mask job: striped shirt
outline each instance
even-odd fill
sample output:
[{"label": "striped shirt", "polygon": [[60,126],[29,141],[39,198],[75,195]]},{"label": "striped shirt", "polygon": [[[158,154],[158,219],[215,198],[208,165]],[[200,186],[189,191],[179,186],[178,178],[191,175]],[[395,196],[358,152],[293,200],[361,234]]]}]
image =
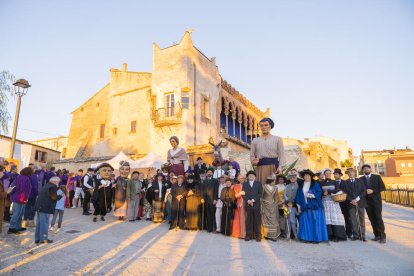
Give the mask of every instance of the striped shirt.
[{"label": "striped shirt", "polygon": [[256,158],[278,158],[280,167],[285,165],[284,147],[282,137],[272,135],[270,134],[267,138],[261,137],[256,138],[252,140],[250,154],[251,161]]}]

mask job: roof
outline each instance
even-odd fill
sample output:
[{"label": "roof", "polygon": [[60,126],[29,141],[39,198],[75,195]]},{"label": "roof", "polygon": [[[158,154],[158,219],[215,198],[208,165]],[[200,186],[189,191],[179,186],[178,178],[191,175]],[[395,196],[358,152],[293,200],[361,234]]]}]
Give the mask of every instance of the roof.
[{"label": "roof", "polygon": [[[28,142],[22,140],[16,139],[15,141],[20,143],[23,144],[31,145],[39,148],[44,149],[51,151],[58,152],[56,153],[61,153],[61,152],[56,150],[41,146],[39,146],[39,145]],[[0,135],[0,138],[10,140],[12,140],[12,138],[8,136],[2,135]]]}]

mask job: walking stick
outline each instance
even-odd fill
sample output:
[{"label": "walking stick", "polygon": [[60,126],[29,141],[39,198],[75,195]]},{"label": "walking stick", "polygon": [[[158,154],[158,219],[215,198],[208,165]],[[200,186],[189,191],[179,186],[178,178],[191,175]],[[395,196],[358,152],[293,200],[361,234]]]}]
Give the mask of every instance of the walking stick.
[{"label": "walking stick", "polygon": [[107,206],[106,192],[106,188],[104,185],[104,189],[103,187],[104,191],[104,195],[105,205],[105,213],[106,213],[108,209]]},{"label": "walking stick", "polygon": [[363,240],[361,228],[360,220],[359,216],[359,212],[358,205],[355,205],[356,210],[356,214],[357,220],[359,231],[359,237],[362,242]]}]

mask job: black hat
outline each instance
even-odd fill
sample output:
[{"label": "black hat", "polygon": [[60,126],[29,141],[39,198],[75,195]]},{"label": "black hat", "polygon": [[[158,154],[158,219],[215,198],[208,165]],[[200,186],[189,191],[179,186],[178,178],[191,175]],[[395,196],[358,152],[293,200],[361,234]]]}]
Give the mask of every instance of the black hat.
[{"label": "black hat", "polygon": [[187,180],[191,179],[195,180],[195,175],[193,174],[191,174],[187,176]]},{"label": "black hat", "polygon": [[210,167],[209,167],[206,172],[211,171],[214,173],[214,168]]},{"label": "black hat", "polygon": [[248,171],[246,175],[247,178],[250,174],[254,174],[252,175],[256,176],[256,173],[255,172],[251,170],[252,171]]},{"label": "black hat", "polygon": [[364,164],[361,169],[363,170],[366,166],[367,167],[371,169],[371,166],[368,164]]},{"label": "black hat", "polygon": [[335,173],[333,174],[337,173],[341,175],[343,175],[341,169],[339,168],[335,168],[333,173]]},{"label": "black hat", "polygon": [[157,176],[157,177],[161,176],[164,180],[165,179],[165,175],[161,173],[158,173]]},{"label": "black hat", "polygon": [[202,160],[202,157],[198,157],[197,160],[197,161]]},{"label": "black hat", "polygon": [[111,169],[113,172],[114,170],[114,168],[108,163],[102,163],[97,167],[95,168],[95,172],[98,172],[101,168],[106,167],[112,168]]},{"label": "black hat", "polygon": [[274,127],[274,122],[271,118],[267,117],[264,118],[260,120],[260,123],[263,122],[269,122],[269,123],[271,127],[272,130]]},{"label": "black hat", "polygon": [[303,178],[305,174],[308,174],[312,177],[316,176],[315,175],[311,170],[307,169],[304,170],[300,172],[299,173],[302,178]]}]

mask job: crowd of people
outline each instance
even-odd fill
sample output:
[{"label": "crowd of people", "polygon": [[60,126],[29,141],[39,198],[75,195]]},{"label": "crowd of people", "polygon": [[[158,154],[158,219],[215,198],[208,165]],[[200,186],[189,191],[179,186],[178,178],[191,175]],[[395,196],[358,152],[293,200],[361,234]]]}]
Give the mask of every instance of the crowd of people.
[{"label": "crowd of people", "polygon": [[[372,174],[369,164],[362,167],[364,175],[357,179],[355,169],[349,168],[346,172],[349,178],[343,181],[341,169],[326,169],[317,173],[307,169],[299,171],[292,169],[287,176],[283,176],[284,153],[283,144],[280,137],[269,134],[275,123],[269,118],[265,118],[259,123],[263,135],[253,140],[251,148],[251,161],[255,168],[245,174],[241,172],[239,163],[232,158],[223,164],[206,165],[200,156],[193,168],[189,166],[187,153],[180,147],[178,137],[170,137],[171,148],[167,153],[169,166],[158,170],[155,175],[145,175],[141,172],[132,170],[128,161],[119,162],[119,177],[114,175],[114,168],[105,162],[94,168],[87,168],[85,175],[81,168],[76,174],[65,170],[57,171],[53,167],[48,170],[44,168],[38,169],[32,164],[17,173],[15,166],[10,166],[10,171],[5,171],[5,165],[0,163],[0,193],[7,193],[3,220],[10,221],[9,234],[18,234],[28,227],[35,227],[35,243],[50,243],[48,231],[60,232],[65,208],[82,208],[82,215],[92,216],[92,223],[103,221],[108,213],[128,223],[145,220],[155,223],[169,223],[169,229],[195,230],[219,233],[248,241],[254,239],[259,242],[264,238],[275,241],[281,238],[313,243],[330,241],[365,240],[365,210],[372,225],[376,241],[386,242],[380,193],[386,188],[380,176]],[[10,217],[11,202],[13,211]]]}]

